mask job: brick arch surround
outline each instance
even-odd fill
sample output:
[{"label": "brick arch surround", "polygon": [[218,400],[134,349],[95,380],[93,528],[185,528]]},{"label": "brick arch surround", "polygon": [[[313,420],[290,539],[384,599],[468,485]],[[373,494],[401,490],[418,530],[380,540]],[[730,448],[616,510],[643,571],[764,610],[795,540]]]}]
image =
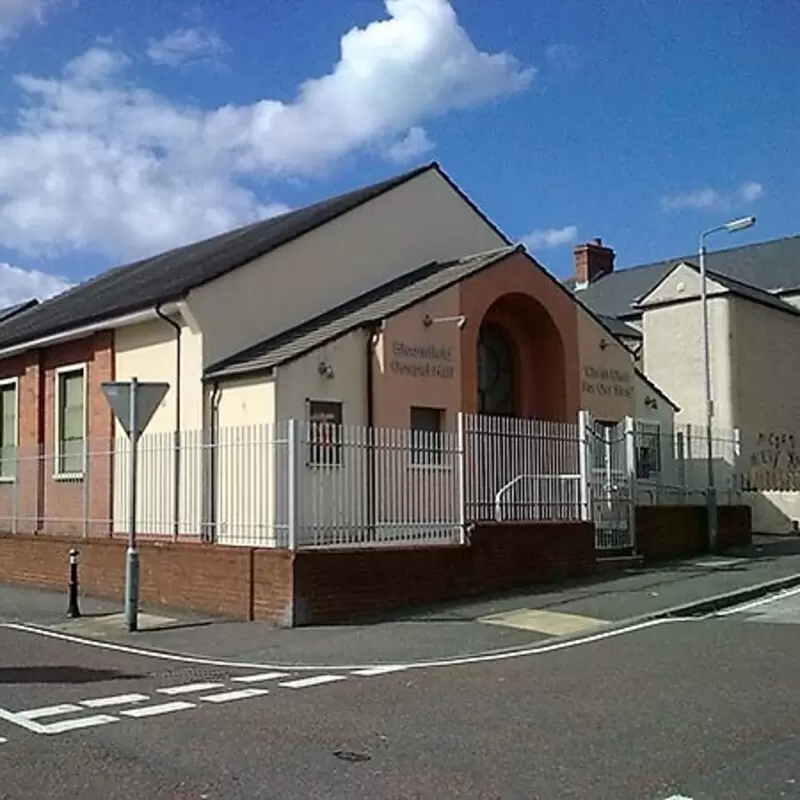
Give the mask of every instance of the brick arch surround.
[{"label": "brick arch surround", "polygon": [[574,300],[525,253],[518,252],[462,282],[460,289],[460,307],[467,320],[461,339],[461,387],[462,409],[469,413],[476,413],[478,392],[477,355],[481,324],[499,325],[513,342],[516,363],[515,412],[521,416],[534,416],[550,420],[573,421],[579,411],[579,352],[577,310]]},{"label": "brick arch surround", "polygon": [[490,306],[481,322],[478,333],[486,326],[492,326],[503,331],[510,346],[512,359],[514,416],[535,417],[550,420],[560,420],[566,417],[564,348],[558,328],[542,304],[527,294],[514,293],[501,296]]}]

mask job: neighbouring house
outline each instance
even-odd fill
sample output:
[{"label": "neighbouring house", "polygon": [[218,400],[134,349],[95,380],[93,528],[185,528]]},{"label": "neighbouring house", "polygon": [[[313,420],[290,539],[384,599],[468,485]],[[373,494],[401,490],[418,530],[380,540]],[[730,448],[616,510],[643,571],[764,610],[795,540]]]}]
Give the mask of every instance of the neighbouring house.
[{"label": "neighbouring house", "polygon": [[[358,526],[381,538],[378,520],[385,509],[407,526],[440,527],[443,538],[464,525],[453,490],[494,468],[484,503],[491,510],[498,486],[521,475],[533,483],[533,505],[578,505],[577,417],[583,409],[609,434],[600,444],[612,448],[612,432],[625,417],[638,416],[669,436],[677,406],[636,364],[640,338],[611,315],[598,315],[502,233],[435,163],[321,203],[112,270],[0,322],[0,380],[4,388],[3,453],[0,493],[0,515],[17,531],[105,535],[127,529],[128,490],[126,443],[100,388],[107,381],[166,381],[171,387],[147,429],[140,458],[139,523],[143,534],[207,538],[230,544],[281,544],[302,526],[349,531]],[[468,474],[458,475],[452,455],[467,436],[493,432],[489,420],[539,420],[538,435],[549,443],[536,463],[497,459],[495,449],[473,449]],[[655,460],[662,471],[673,469],[671,450]],[[644,449],[660,448],[658,432]]]},{"label": "neighbouring house", "polygon": [[[800,367],[795,354],[800,343],[800,235],[707,254],[707,264],[711,375],[715,438],[724,439],[727,431],[739,431],[737,448],[717,448],[714,455],[721,484],[733,478],[754,510],[754,529],[766,532],[789,532],[800,518]],[[696,256],[681,257],[653,264],[614,270],[614,252],[599,240],[575,248],[575,277],[567,283],[580,301],[604,319],[612,319],[638,332],[638,344],[634,335],[622,337],[637,355],[637,365],[679,404],[678,424],[704,437],[704,391],[700,281]],[[705,445],[696,440],[695,447],[702,450]],[[682,447],[692,446],[684,439]]]}]

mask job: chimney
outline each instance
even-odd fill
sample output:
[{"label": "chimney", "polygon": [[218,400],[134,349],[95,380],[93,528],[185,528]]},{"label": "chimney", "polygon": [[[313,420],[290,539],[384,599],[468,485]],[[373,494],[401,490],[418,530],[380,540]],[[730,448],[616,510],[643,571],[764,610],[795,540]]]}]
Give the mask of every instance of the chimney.
[{"label": "chimney", "polygon": [[613,272],[615,253],[613,249],[603,245],[601,238],[596,238],[591,241],[583,244],[577,245],[574,249],[575,272],[578,285],[588,285],[603,276]]}]

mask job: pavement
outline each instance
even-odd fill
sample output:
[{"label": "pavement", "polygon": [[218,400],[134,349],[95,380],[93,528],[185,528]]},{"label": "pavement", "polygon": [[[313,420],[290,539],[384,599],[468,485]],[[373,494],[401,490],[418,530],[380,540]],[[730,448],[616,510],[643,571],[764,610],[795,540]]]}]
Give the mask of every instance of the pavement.
[{"label": "pavement", "polygon": [[[800,591],[798,587],[700,617],[670,617],[614,626],[504,652],[464,658],[457,664],[384,668],[269,671],[123,645],[114,633],[83,640],[47,624],[0,623],[0,799],[58,799],[249,800],[412,798],[682,800],[767,800],[800,797],[800,724],[798,717],[800,642]],[[215,630],[214,625],[154,631],[141,636],[174,636],[186,631]],[[45,617],[47,600],[39,600],[38,610]]]},{"label": "pavement", "polygon": [[283,630],[265,623],[221,620],[155,607],[142,609],[140,632],[130,634],[124,629],[120,604],[81,598],[82,619],[65,620],[66,594],[0,585],[0,622],[25,621],[68,635],[98,639],[146,649],[152,648],[214,659],[230,659],[277,667],[355,666],[451,660],[486,652],[508,650],[604,630],[632,619],[643,619],[675,612],[716,597],[748,597],[747,592],[759,592],[800,582],[800,537],[758,537],[751,547],[656,567],[634,568],[586,581],[413,610],[401,615],[356,624]]}]

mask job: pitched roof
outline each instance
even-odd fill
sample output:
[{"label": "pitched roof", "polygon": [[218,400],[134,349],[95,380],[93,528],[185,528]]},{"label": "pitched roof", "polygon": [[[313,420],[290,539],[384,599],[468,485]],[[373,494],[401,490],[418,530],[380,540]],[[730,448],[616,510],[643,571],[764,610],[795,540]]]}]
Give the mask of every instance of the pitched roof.
[{"label": "pitched roof", "polygon": [[447,262],[432,262],[396,278],[329,311],[233,355],[207,368],[205,372],[206,380],[268,370],[297,358],[356,329],[391,316],[447,288],[503,259],[512,253],[525,251],[521,246],[509,246]]},{"label": "pitched roof", "polygon": [[[792,315],[800,316],[800,310],[776,296],[772,293],[717,272],[707,269],[707,277],[721,285],[732,294]],[[699,273],[699,267],[688,260],[675,265],[673,269],[683,264]],[[696,299],[688,296],[687,300]],[[661,303],[653,303],[654,307]],[[650,291],[656,288],[656,284]],[[664,304],[669,304],[669,300]]]},{"label": "pitched roof", "polygon": [[20,313],[28,310],[38,305],[39,301],[35,298],[0,309],[0,323],[10,319]]},{"label": "pitched roof", "polygon": [[0,347],[6,347],[142,310],[169,301],[178,300],[192,289],[209,282],[323,225],[431,169],[439,169],[439,164],[433,162],[387,180],[340,195],[297,210],[123,266],[112,269],[57,296],[41,303],[29,312],[0,325]]},{"label": "pitched roof", "polygon": [[[706,262],[708,269],[744,284],[770,292],[800,290],[800,235],[723,250],[709,251]],[[615,317],[639,317],[642,311],[633,307],[636,299],[645,295],[679,263],[695,261],[695,254],[654,263],[620,269],[597,280],[584,289],[576,290],[574,278],[567,282],[570,289],[598,314]]]}]

